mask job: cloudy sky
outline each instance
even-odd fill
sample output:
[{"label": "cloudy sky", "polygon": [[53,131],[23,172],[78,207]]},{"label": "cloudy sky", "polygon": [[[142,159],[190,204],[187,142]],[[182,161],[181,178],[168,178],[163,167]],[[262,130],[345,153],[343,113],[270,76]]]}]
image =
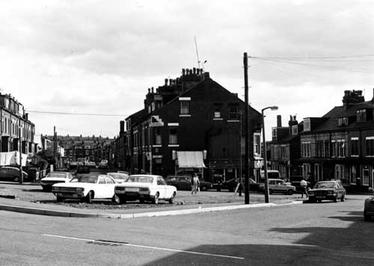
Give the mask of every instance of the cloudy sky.
[{"label": "cloudy sky", "polygon": [[[276,114],[281,114],[285,125],[290,115],[296,115],[299,120],[306,117],[323,115],[334,106],[340,105],[345,90],[359,89],[363,91],[367,100],[372,99],[374,83],[374,1],[354,0],[327,1],[323,0],[263,0],[259,1],[239,0],[234,1],[204,0],[175,1],[145,0],[87,0],[73,1],[35,0],[31,1],[0,1],[0,87],[2,93],[10,93],[24,105],[36,127],[37,133],[52,134],[54,124],[59,134],[116,136],[119,130],[119,121],[143,107],[143,100],[148,88],[162,85],[165,78],[175,78],[180,75],[182,68],[197,67],[194,37],[196,37],[200,59],[208,62],[203,66],[217,82],[243,98],[243,52],[250,54],[249,64],[250,104],[258,110],[270,105],[280,106],[277,112],[268,111],[266,123],[268,127],[274,126]],[[120,115],[117,117],[46,114],[32,111]]]}]

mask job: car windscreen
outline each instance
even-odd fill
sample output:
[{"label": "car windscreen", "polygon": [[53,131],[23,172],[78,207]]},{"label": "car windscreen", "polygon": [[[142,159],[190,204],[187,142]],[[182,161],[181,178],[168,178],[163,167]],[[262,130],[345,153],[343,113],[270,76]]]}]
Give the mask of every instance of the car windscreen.
[{"label": "car windscreen", "polygon": [[66,173],[56,172],[52,172],[48,174],[47,177],[59,177],[64,178],[66,175]]},{"label": "car windscreen", "polygon": [[153,177],[147,176],[130,176],[128,180],[127,181],[127,182],[131,182],[148,183],[153,183]]},{"label": "car windscreen", "polygon": [[90,183],[96,183],[98,178],[98,176],[82,176],[75,178],[71,181],[74,182]]},{"label": "car windscreen", "polygon": [[335,184],[334,182],[318,182],[315,186],[314,188],[334,188]]},{"label": "car windscreen", "polygon": [[124,180],[126,181],[128,178],[129,177],[125,174],[117,173],[109,173],[107,174],[115,179],[119,179]]}]

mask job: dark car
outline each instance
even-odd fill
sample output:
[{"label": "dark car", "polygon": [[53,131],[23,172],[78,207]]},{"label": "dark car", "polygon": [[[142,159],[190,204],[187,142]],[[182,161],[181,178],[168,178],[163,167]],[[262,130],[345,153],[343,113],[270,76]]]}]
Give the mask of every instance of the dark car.
[{"label": "dark car", "polygon": [[338,200],[344,201],[345,200],[346,192],[343,186],[339,180],[333,180],[329,181],[321,181],[317,182],[313,188],[308,191],[309,197],[309,201],[312,202],[316,202],[316,201],[320,202],[323,200],[333,200],[335,203]]},{"label": "dark car", "polygon": [[78,165],[76,172],[76,174],[90,173],[90,167],[86,165]]},{"label": "dark car", "polygon": [[374,217],[374,196],[370,196],[369,198],[365,199],[364,206],[364,217],[365,221],[367,221],[371,220],[372,217]]},{"label": "dark car", "polygon": [[[20,175],[20,170],[18,167],[8,166],[4,166],[0,168],[0,180],[3,181],[19,181]],[[27,181],[29,178],[28,179],[28,174],[24,171],[22,171],[23,175],[23,181]]]},{"label": "dark car", "polygon": [[[213,186],[217,191],[221,191],[221,189],[226,189],[230,191],[231,192],[235,191],[238,185],[238,179],[234,178],[223,181],[221,181],[214,184]],[[259,191],[259,184],[251,178],[249,178],[249,189],[252,191]],[[244,180],[242,180],[243,185],[244,184]]]},{"label": "dark car", "polygon": [[[179,190],[191,190],[191,179],[192,177],[188,175],[184,176],[168,176],[165,181],[168,185],[172,185],[176,187],[178,191]],[[203,191],[207,191],[207,190],[212,188],[213,186],[214,185],[210,182],[202,180],[200,180],[200,190]]]}]

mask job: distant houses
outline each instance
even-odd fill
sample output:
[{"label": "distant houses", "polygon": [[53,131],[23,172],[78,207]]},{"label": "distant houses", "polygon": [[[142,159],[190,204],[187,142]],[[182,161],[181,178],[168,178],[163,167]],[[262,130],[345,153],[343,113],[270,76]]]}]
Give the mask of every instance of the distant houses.
[{"label": "distant houses", "polygon": [[289,128],[285,129],[278,125],[273,130],[273,139],[271,143],[271,156],[272,168],[280,170],[286,178],[290,179],[303,177],[314,183],[320,180],[338,179],[342,180],[343,184],[351,190],[366,190],[374,185],[374,98],[366,101],[360,90],[346,90],[344,94],[341,106],[333,107],[328,113],[321,117],[312,117],[304,118],[302,122],[298,123],[291,119]]}]

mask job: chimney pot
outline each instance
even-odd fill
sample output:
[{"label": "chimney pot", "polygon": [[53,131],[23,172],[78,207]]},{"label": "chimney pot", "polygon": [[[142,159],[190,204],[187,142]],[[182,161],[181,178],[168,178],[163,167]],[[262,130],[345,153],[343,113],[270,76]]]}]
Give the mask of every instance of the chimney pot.
[{"label": "chimney pot", "polygon": [[165,79],[165,86],[169,85],[168,84],[168,79]]},{"label": "chimney pot", "polygon": [[185,72],[186,72],[184,68],[182,70],[182,76],[185,76]]},{"label": "chimney pot", "polygon": [[196,74],[196,68],[194,66],[193,70],[193,74]]}]

